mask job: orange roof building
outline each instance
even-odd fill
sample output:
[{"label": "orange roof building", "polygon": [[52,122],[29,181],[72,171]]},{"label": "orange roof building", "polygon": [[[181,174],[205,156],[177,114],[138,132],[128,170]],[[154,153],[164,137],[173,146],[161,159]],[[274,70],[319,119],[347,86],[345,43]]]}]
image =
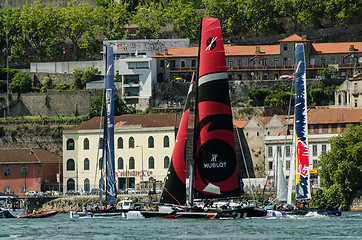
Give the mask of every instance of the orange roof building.
[{"label": "orange roof building", "polygon": [[[338,66],[339,71],[338,73],[340,78],[348,78],[353,76],[354,66],[357,62],[357,68],[362,69],[362,64],[358,59],[362,57],[362,42],[315,43],[308,40],[306,36],[301,36],[294,34],[278,41],[278,44],[270,45],[261,45],[225,46],[226,62],[229,76],[229,80],[275,80],[284,75],[293,75],[294,69],[294,47],[295,43],[303,43],[305,47],[305,51],[307,66],[307,78],[319,78],[318,70],[326,69],[329,65]],[[197,68],[198,47],[185,47],[181,48],[172,48],[153,56],[157,61],[157,66],[158,76],[165,81],[182,78],[183,79],[190,80],[193,72],[196,72]]]}]

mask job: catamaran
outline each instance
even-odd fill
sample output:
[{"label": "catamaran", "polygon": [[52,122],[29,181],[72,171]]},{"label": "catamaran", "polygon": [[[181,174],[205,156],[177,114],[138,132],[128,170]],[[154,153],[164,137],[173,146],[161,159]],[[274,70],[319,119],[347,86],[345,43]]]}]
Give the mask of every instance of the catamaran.
[{"label": "catamaran", "polygon": [[[223,209],[215,208],[211,202],[222,199],[227,203],[232,198],[239,198],[243,192],[243,185],[242,180],[238,173],[232,117],[232,112],[230,103],[228,79],[223,41],[220,24],[217,18],[202,18],[201,25],[201,34],[199,48],[198,76],[190,87],[172,155],[171,162],[160,199],[160,206],[159,211],[131,211],[127,212],[127,218],[141,218],[154,217],[177,218],[228,218],[265,216],[265,210],[257,209],[253,206],[236,206]],[[193,88],[195,92],[195,107],[193,151],[193,158],[190,163],[188,200],[187,202],[186,165],[186,145],[188,125],[188,119],[190,114],[191,92]],[[202,207],[198,206],[197,200],[202,200]]]}]

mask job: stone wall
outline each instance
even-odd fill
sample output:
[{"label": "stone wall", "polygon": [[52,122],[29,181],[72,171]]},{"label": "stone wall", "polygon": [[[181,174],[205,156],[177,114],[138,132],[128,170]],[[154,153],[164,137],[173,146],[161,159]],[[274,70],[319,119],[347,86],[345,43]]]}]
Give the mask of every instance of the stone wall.
[{"label": "stone wall", "polygon": [[49,73],[32,72],[28,73],[33,80],[34,84],[41,83],[44,79],[46,77],[50,77],[53,85],[64,84],[64,83],[73,84],[74,82],[73,78],[73,74],[69,74],[53,73]]},{"label": "stone wall", "polygon": [[[13,117],[30,116],[77,116],[87,114],[90,108],[91,99],[98,97],[99,90],[86,90],[88,91],[66,92],[57,92],[37,93],[33,93],[21,94],[20,96],[12,95],[11,98],[11,104],[9,116]],[[0,98],[6,99],[6,94],[1,94]],[[1,113],[0,111],[0,116],[3,116],[3,109]]]}]

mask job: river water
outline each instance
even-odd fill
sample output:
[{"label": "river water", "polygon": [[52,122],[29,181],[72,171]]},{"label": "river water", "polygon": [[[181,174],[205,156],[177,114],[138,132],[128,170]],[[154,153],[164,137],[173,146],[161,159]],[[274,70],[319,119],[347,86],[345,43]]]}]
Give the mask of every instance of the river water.
[{"label": "river water", "polygon": [[362,239],[362,212],[343,212],[341,217],[316,216],[280,217],[273,217],[251,218],[231,220],[178,219],[170,219],[154,218],[129,220],[121,218],[104,218],[70,219],[68,214],[60,214],[44,219],[0,219],[0,239],[118,239],[148,239],[165,239],[169,240],[176,239],[290,239]]}]

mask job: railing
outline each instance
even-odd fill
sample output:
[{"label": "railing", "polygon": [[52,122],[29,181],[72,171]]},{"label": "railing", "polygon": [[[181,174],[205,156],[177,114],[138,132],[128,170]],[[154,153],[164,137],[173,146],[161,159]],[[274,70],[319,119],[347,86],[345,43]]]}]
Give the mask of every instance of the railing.
[{"label": "railing", "polygon": [[[227,67],[228,72],[229,71],[243,71],[264,70],[292,70],[294,69],[294,65],[280,65],[282,66],[276,65],[277,66],[270,65],[266,65],[268,66],[239,66]],[[170,72],[189,72],[196,71],[198,67],[194,66],[196,67],[172,67],[170,68]],[[310,69],[316,69],[316,70],[328,68],[328,65],[317,65],[307,64],[306,66],[307,70]],[[356,64],[354,63],[345,63],[341,64],[335,64],[338,65],[338,68],[352,68],[356,66]],[[360,64],[357,64],[357,68],[362,68],[362,63],[358,63]]]}]

